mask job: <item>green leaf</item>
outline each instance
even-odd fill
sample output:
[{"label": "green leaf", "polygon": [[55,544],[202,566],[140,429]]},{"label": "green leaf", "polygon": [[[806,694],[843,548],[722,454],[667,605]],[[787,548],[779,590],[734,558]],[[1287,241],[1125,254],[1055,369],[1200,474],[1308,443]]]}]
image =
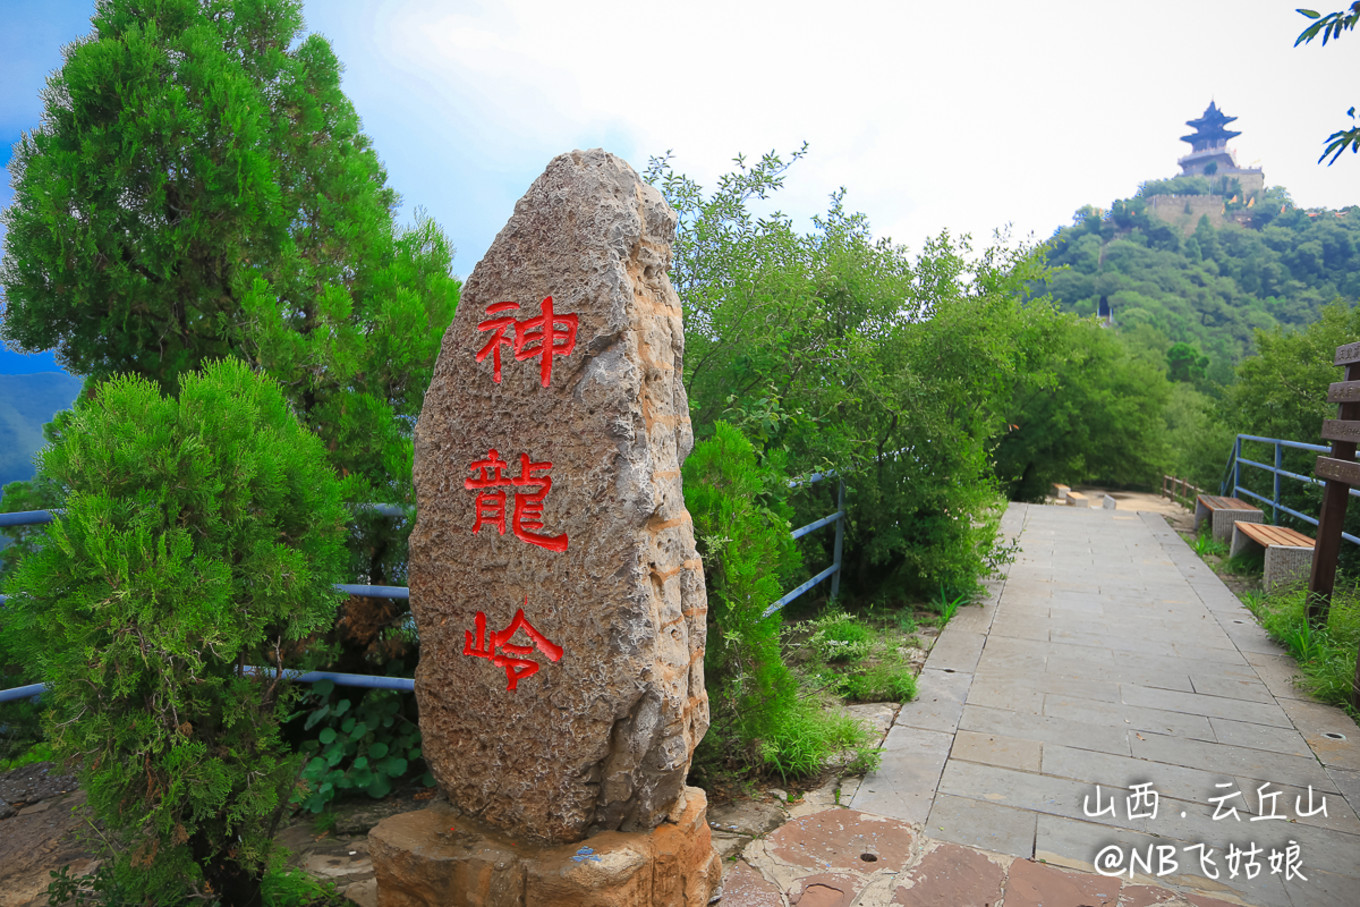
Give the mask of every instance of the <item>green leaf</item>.
[{"label": "green leaf", "polygon": [[1299,8],[1295,11],[1311,19],[1316,19],[1320,17],[1320,13],[1313,10]]},{"label": "green leaf", "polygon": [[387,743],[379,741],[372,744],[368,749],[368,753],[371,758],[376,760],[384,758],[388,754],[389,746]]},{"label": "green leaf", "polygon": [[377,775],[368,786],[366,792],[372,797],[376,799],[381,799],[391,792],[391,784],[388,778],[382,775]]},{"label": "green leaf", "polygon": [[329,713],[330,709],[329,705],[324,705],[309,714],[304,724],[304,730],[310,730]]},{"label": "green leaf", "polygon": [[381,771],[394,778],[398,778],[404,775],[408,768],[407,760],[395,756],[391,756],[384,760],[379,767]]},{"label": "green leaf", "polygon": [[351,708],[351,701],[346,698],[335,703],[333,710],[333,714],[338,717],[345,714]]},{"label": "green leaf", "polygon": [[328,746],[336,740],[337,734],[334,728],[329,727],[322,729],[317,738],[323,746]]}]

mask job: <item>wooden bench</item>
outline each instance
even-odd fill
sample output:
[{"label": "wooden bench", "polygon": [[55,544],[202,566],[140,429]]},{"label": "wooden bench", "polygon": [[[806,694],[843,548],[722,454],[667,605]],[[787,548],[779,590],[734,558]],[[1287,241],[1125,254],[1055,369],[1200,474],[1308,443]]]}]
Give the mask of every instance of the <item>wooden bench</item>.
[{"label": "wooden bench", "polygon": [[1229,497],[1206,495],[1199,495],[1196,500],[1194,526],[1196,533],[1205,519],[1210,519],[1213,538],[1226,542],[1230,539],[1234,523],[1238,521],[1253,523],[1264,523],[1262,510],[1240,499]]},{"label": "wooden bench", "polygon": [[1083,493],[1073,491],[1069,491],[1065,499],[1068,506],[1080,507],[1084,508],[1089,507],[1089,498]]},{"label": "wooden bench", "polygon": [[1233,524],[1230,556],[1235,556],[1253,545],[1263,547],[1265,554],[1263,585],[1267,593],[1278,586],[1307,579],[1312,563],[1315,540],[1300,532],[1284,527],[1239,521]]},{"label": "wooden bench", "polygon": [[1060,501],[1064,501],[1070,492],[1070,487],[1064,484],[1058,483],[1054,483],[1052,487],[1052,496],[1056,498]]}]

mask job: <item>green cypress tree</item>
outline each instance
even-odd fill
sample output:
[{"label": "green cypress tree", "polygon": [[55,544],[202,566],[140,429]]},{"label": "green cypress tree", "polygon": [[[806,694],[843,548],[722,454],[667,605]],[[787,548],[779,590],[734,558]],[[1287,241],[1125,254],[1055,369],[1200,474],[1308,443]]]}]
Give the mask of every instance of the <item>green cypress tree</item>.
[{"label": "green cypress tree", "polygon": [[[64,512],[6,584],[8,629],[49,684],[44,724],[57,754],[73,762],[112,851],[111,881],[126,903],[173,904],[204,898],[234,905],[257,904],[271,840],[301,766],[280,736],[280,726],[295,706],[296,689],[277,675],[284,668],[307,668],[307,640],[330,625],[337,598],[330,585],[344,558],[345,514],[340,487],[319,440],[299,425],[275,382],[260,377],[239,361],[225,360],[181,377],[179,399],[162,395],[154,382],[133,375],[114,378],[68,413],[58,440],[43,452],[41,478],[61,490]],[[268,666],[271,674],[252,673],[247,666]]]},{"label": "green cypress tree", "polygon": [[[435,224],[422,216],[410,230],[394,227],[395,194],[340,85],[340,65],[323,37],[302,35],[301,0],[98,0],[91,36],[66,48],[64,66],[48,80],[42,124],[21,138],[11,162],[16,197],[3,216],[8,232],[0,274],[0,339],[26,351],[54,349],[65,368],[98,380],[122,372],[148,377],[173,392],[181,375],[211,359],[233,355],[278,378],[295,411],[324,441],[333,465],[346,477],[348,499],[412,504],[410,434],[459,290],[450,274],[451,246]],[[379,584],[402,582],[405,561],[404,527],[386,518],[364,518],[352,543],[351,575]],[[393,608],[375,622],[400,623]]]}]

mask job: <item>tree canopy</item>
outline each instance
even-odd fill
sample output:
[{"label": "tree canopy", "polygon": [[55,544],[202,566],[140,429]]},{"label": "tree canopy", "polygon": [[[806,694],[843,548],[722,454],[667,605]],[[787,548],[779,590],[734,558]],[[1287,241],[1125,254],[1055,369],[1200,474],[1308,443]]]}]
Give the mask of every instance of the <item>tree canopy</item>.
[{"label": "tree canopy", "polygon": [[[340,65],[325,38],[303,34],[300,0],[100,0],[90,36],[65,48],[63,67],[48,79],[42,124],[22,137],[13,156],[15,199],[3,215],[8,231],[0,278],[4,291],[0,337],[24,351],[54,349],[64,367],[95,380],[126,372],[142,376],[173,392],[181,376],[215,358],[235,357],[276,378],[305,425],[320,436],[351,500],[411,503],[411,435],[444,330],[452,318],[459,286],[450,273],[452,249],[439,228],[420,213],[408,229],[395,225],[397,197],[340,84]],[[383,518],[362,518],[351,573],[375,583],[399,582],[405,563],[403,533]]]}]

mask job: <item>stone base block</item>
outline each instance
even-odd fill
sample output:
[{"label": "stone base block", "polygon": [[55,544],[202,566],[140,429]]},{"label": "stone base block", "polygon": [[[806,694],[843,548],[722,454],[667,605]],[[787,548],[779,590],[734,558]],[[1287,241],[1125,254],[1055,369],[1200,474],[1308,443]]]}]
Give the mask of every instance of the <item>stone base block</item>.
[{"label": "stone base block", "polygon": [[1263,585],[1267,592],[1271,592],[1277,587],[1308,581],[1314,555],[1314,549],[1310,547],[1296,547],[1273,545],[1267,547],[1264,558]]},{"label": "stone base block", "polygon": [[1212,515],[1212,532],[1215,539],[1226,542],[1230,541],[1233,531],[1233,524],[1238,521],[1254,523],[1264,523],[1264,513],[1258,509],[1252,510],[1215,510]]},{"label": "stone base block", "polygon": [[370,853],[377,879],[379,907],[520,907],[534,904],[564,907],[706,907],[722,876],[721,862],[712,845],[706,814],[706,797],[701,790],[687,787],[668,820],[649,832],[605,832],[568,845],[540,846],[516,841],[459,817],[448,803],[438,801],[428,808],[385,818],[369,834]]}]

